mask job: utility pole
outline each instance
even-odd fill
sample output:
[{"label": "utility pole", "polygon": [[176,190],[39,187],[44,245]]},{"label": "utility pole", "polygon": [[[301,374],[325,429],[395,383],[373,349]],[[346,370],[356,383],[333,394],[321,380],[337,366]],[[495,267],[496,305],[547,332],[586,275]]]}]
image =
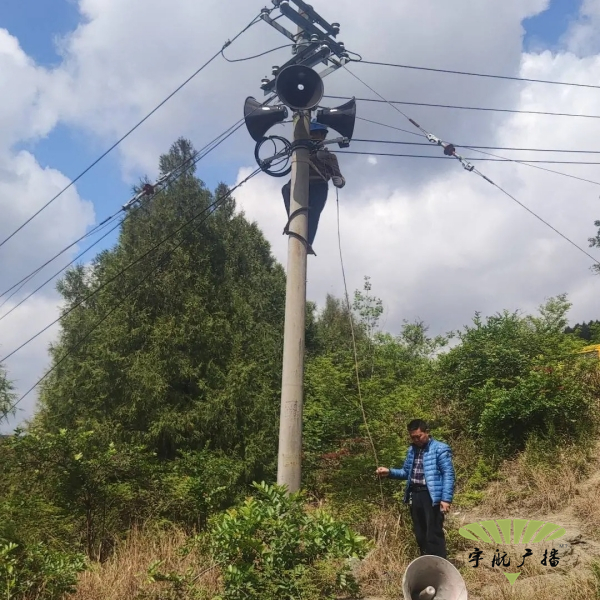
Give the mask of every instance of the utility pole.
[{"label": "utility pole", "polygon": [[[289,225],[288,254],[282,378],[277,483],[286,486],[289,493],[294,493],[301,488],[301,467],[303,412],[306,295],[307,273],[307,248],[303,240],[308,240],[309,172],[309,149],[300,143],[296,145],[292,157],[290,204],[291,221]],[[294,142],[310,139],[310,111],[297,111],[293,118],[294,127],[293,136]],[[298,27],[298,41],[302,40],[303,28]]]},{"label": "utility pole", "polygon": [[[277,483],[287,488],[288,493],[295,493],[301,488],[301,474],[304,374],[308,232],[310,133],[311,110],[316,109],[323,95],[322,78],[342,67],[350,58],[343,44],[335,40],[339,30],[339,23],[328,24],[305,0],[271,0],[273,5],[298,28],[295,36],[270,15],[273,9],[263,8],[261,15],[262,19],[294,43],[291,59],[281,67],[273,67],[274,79],[263,78],[261,87],[266,95],[275,91],[282,102],[293,110],[293,145],[285,140],[291,154],[291,173],[289,219],[286,231],[289,235],[286,291]],[[257,155],[269,128],[287,117],[287,111],[283,107],[266,109],[250,96],[245,103],[245,119],[248,130],[257,144],[255,156],[262,170],[274,176],[285,176],[290,170],[277,174],[269,170],[270,163],[260,161]],[[318,110],[317,119],[341,133],[343,137],[331,142],[347,148],[354,126],[355,102],[334,109]],[[319,74],[311,69],[319,63],[325,64],[327,68]],[[290,1],[298,7],[297,11],[290,6]]]}]

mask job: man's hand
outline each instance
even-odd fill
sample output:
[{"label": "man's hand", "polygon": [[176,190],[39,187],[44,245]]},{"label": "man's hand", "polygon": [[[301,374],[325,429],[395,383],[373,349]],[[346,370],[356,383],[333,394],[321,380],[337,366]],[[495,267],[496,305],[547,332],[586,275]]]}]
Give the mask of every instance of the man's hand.
[{"label": "man's hand", "polygon": [[451,505],[451,504],[447,502],[441,501],[440,506],[441,512],[445,514],[449,513]]},{"label": "man's hand", "polygon": [[335,176],[333,177],[332,178],[332,182],[336,188],[337,187],[340,188],[344,186],[345,184],[345,182],[343,178],[341,177]]},{"label": "man's hand", "polygon": [[390,471],[388,468],[382,467],[378,467],[376,471],[376,475],[377,475],[380,477],[388,477],[390,473]]}]

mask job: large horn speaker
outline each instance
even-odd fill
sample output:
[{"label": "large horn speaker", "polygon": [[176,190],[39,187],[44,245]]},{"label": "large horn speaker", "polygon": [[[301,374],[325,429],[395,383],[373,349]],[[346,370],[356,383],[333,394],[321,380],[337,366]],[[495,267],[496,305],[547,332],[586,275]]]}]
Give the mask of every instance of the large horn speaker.
[{"label": "large horn speaker", "polygon": [[411,562],[406,571],[403,578],[403,592],[405,600],[468,600],[466,585],[458,570],[448,561],[440,557],[429,555],[424,555]]},{"label": "large horn speaker", "polygon": [[353,134],[356,116],[356,102],[353,97],[350,101],[336,108],[324,108],[317,111],[316,121],[325,125],[333,129],[346,138],[351,139]]},{"label": "large horn speaker", "polygon": [[244,117],[246,126],[252,138],[257,142],[261,140],[272,126],[284,120],[289,115],[286,106],[263,106],[254,97],[248,97],[245,102],[244,109]]},{"label": "large horn speaker", "polygon": [[319,103],[323,96],[324,92],[324,87],[323,82],[319,74],[311,68],[300,65],[292,65],[281,70],[277,76],[275,84],[275,90],[282,103],[294,110],[308,110],[312,109]]}]

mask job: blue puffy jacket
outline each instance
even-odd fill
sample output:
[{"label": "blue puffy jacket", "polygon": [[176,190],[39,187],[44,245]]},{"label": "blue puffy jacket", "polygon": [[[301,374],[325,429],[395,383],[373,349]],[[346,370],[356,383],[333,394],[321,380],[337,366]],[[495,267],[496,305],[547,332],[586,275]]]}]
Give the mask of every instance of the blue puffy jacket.
[{"label": "blue puffy jacket", "polygon": [[[455,473],[452,461],[452,450],[447,444],[431,438],[424,448],[423,465],[426,484],[434,506],[442,501],[451,503],[453,499],[455,478]],[[399,469],[390,468],[390,479],[410,480],[415,456],[415,448],[411,443],[403,467]],[[409,485],[407,484],[403,502],[408,503],[409,491]]]}]

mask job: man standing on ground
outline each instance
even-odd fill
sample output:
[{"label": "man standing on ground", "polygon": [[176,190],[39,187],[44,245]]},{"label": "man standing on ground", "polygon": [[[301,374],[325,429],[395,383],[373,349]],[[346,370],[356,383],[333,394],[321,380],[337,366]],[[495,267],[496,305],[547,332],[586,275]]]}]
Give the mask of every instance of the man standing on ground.
[{"label": "man standing on ground", "polygon": [[428,424],[424,420],[416,419],[407,424],[411,442],[403,467],[399,469],[380,467],[375,471],[379,477],[389,477],[393,479],[408,480],[403,502],[409,503],[415,536],[422,555],[427,554],[447,558],[445,537],[443,529],[444,516],[449,512],[454,493],[455,473],[452,461],[452,451],[448,445],[430,437]]}]

